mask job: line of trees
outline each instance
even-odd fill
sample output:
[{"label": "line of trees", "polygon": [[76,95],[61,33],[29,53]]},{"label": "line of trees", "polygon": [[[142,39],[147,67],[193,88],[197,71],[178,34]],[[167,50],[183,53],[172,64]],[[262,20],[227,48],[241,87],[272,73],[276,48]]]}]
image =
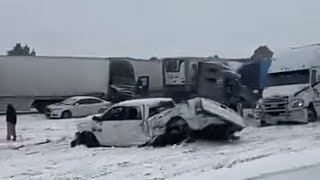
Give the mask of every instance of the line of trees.
[{"label": "line of trees", "polygon": [[21,43],[16,43],[16,45],[11,50],[7,51],[7,55],[10,56],[36,56],[36,53],[34,49],[31,50],[29,46],[27,44],[24,46],[21,45]]},{"label": "line of trees", "polygon": [[[36,56],[36,53],[34,49],[31,50],[31,49],[27,44],[24,46],[21,45],[21,43],[16,43],[16,45],[11,50],[7,51],[7,55],[10,56]],[[261,59],[265,58],[269,59],[273,57],[273,52],[266,46],[259,46],[254,52],[254,54],[250,57],[253,59]],[[157,57],[152,57],[149,59],[153,60],[158,58]],[[217,54],[216,56],[218,57]]]}]

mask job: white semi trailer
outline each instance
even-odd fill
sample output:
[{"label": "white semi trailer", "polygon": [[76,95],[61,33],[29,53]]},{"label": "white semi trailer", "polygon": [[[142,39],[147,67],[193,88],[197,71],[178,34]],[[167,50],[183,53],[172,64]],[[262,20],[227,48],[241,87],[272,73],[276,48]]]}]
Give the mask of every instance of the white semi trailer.
[{"label": "white semi trailer", "polygon": [[[4,110],[6,105],[10,103],[16,106],[18,110],[29,110],[31,105],[43,113],[47,105],[60,101],[68,97],[82,95],[89,95],[103,98],[108,100],[117,101],[134,97],[136,90],[146,91],[148,90],[141,81],[145,79],[135,76],[134,68],[129,60],[124,58],[122,59],[74,57],[40,57],[18,56],[0,56],[0,110]],[[140,88],[136,89],[136,81]]]}]

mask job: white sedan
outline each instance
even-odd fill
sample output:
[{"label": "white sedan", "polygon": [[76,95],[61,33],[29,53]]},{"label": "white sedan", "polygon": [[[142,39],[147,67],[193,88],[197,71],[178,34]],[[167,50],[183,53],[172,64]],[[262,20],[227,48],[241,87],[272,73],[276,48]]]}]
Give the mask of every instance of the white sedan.
[{"label": "white sedan", "polygon": [[48,106],[46,110],[46,116],[49,118],[63,118],[63,119],[75,117],[83,117],[103,112],[105,110],[110,106],[111,106],[111,102],[106,101],[98,98],[86,96],[75,96],[77,97],[72,97],[65,100],[60,103],[53,104]]}]

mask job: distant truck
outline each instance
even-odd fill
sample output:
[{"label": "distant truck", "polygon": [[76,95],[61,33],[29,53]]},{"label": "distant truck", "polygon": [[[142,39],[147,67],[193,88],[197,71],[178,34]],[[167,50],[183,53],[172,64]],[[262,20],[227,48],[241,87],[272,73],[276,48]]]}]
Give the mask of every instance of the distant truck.
[{"label": "distant truck", "polygon": [[147,92],[149,85],[149,79],[146,77],[136,77],[133,65],[130,61],[124,58],[120,59],[104,58],[70,57],[39,57],[17,56],[0,56],[0,110],[3,111],[8,103],[14,104],[19,111],[29,110],[31,106],[35,108],[40,112],[44,112],[47,105],[61,101],[69,97],[76,96],[92,96],[115,102],[134,98],[137,94]]},{"label": "distant truck", "polygon": [[[259,98],[259,93],[263,87],[264,79],[267,72],[269,60],[264,61],[247,59],[234,60],[211,58],[189,57],[179,57],[177,58],[167,58],[163,59],[164,79],[164,88],[167,96],[172,97],[189,98],[194,95],[209,98],[224,104],[230,104],[241,103],[246,106],[253,106]],[[254,90],[257,93],[253,94]]]},{"label": "distant truck", "polygon": [[288,121],[304,123],[315,121],[320,114],[320,57],[320,47],[302,47],[304,48],[292,49],[279,54],[272,63],[269,72],[266,87],[263,92],[262,98],[256,106],[255,112],[256,118],[260,120],[261,125],[275,124],[281,122],[288,122]]}]

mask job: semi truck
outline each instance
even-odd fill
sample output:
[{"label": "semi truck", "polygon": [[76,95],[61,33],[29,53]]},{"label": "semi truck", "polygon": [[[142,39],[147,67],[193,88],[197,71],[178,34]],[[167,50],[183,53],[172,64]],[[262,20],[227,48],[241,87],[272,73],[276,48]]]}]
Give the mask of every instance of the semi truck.
[{"label": "semi truck", "polygon": [[320,114],[320,56],[320,46],[306,46],[305,47],[290,49],[278,54],[272,62],[270,69],[269,69],[266,87],[263,91],[262,97],[258,102],[255,109],[255,117],[260,121],[262,126],[267,125],[275,124],[283,122],[293,122],[306,123],[315,121]]},{"label": "semi truck", "polygon": [[[237,101],[246,106],[253,106],[259,98],[260,93],[263,88],[265,79],[271,60],[258,60],[260,61],[249,59],[227,59],[196,57],[181,57],[177,58],[163,58],[164,80],[164,87],[166,95],[173,98],[178,97],[183,98],[187,98],[194,95],[211,98],[212,99],[225,104],[232,103],[236,97]],[[254,94],[252,93],[258,91]]]},{"label": "semi truck", "polygon": [[128,58],[101,58],[79,57],[54,57],[8,56],[0,56],[0,110],[3,111],[9,103],[14,105],[18,111],[28,110],[32,107],[36,108],[39,112],[44,112],[47,105],[57,102],[69,97],[82,95],[99,97],[108,100],[117,102],[118,101],[134,98],[136,94],[142,93],[148,91],[149,81],[147,77],[137,77],[133,66]]}]

